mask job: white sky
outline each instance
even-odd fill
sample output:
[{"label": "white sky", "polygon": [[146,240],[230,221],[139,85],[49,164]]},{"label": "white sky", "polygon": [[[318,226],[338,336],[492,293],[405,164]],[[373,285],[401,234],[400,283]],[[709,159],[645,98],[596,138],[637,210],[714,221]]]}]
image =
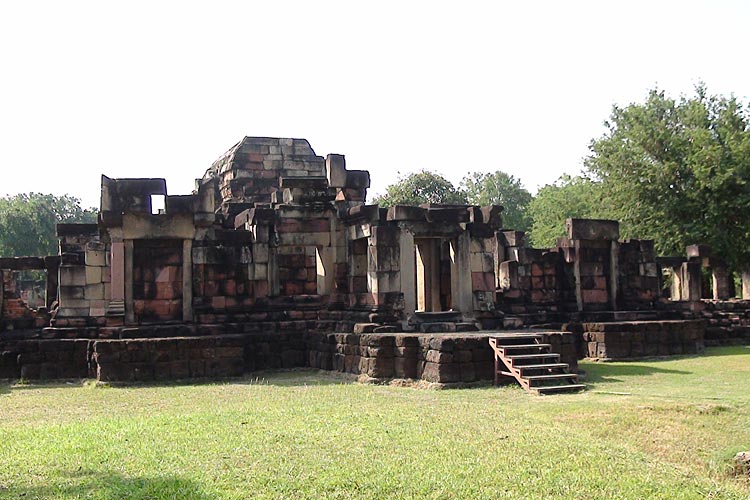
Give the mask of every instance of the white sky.
[{"label": "white sky", "polygon": [[170,194],[186,194],[214,160],[245,135],[307,138],[318,155],[345,153],[349,169],[369,169],[373,180],[371,195],[381,192],[401,174],[424,168],[440,172],[456,183],[468,172],[503,170],[519,178],[532,191],[565,173],[578,173],[590,139],[601,135],[612,105],[641,101],[655,84],[675,97],[704,80],[712,93],[734,94],[746,101],[750,89],[750,66],[747,61],[750,2],[648,1],[400,2],[188,2],[2,1],[0,5],[0,195],[31,191],[78,195],[86,206],[98,206],[100,173],[113,177],[166,177]]}]

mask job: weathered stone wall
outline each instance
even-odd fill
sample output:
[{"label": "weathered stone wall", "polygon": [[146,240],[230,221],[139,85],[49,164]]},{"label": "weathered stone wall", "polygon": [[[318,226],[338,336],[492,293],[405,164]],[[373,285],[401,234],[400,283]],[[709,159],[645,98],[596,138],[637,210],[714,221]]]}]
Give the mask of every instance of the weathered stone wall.
[{"label": "weathered stone wall", "polygon": [[[52,379],[57,378],[96,378],[103,381],[146,381],[191,378],[240,376],[258,370],[300,367],[310,367],[364,375],[375,379],[405,378],[440,383],[474,382],[493,379],[493,355],[485,335],[450,335],[310,333],[303,321],[273,324],[274,328],[247,332],[249,326],[239,324],[194,326],[172,325],[120,329],[117,338],[73,338],[69,339],[27,338],[0,341],[0,378]],[[573,334],[551,333],[544,337],[573,369],[577,367]],[[59,329],[49,333],[63,334]],[[79,332],[79,336],[93,332]]]},{"label": "weathered stone wall", "polygon": [[214,336],[95,341],[92,347],[92,362],[96,369],[97,379],[103,381],[140,381],[167,380],[208,377],[213,378],[241,376],[245,373],[265,369],[290,368],[305,366],[305,342],[302,333],[258,334],[219,335]]},{"label": "weathered stone wall", "polygon": [[636,240],[632,239],[619,242],[618,274],[619,278],[617,303],[621,309],[632,310],[651,308],[653,304],[660,296],[660,270],[657,264],[653,240]]},{"label": "weathered stone wall", "polygon": [[704,309],[700,313],[700,317],[704,319],[707,323],[705,334],[705,342],[707,346],[728,345],[750,345],[750,300],[733,300],[727,301],[703,300]]},{"label": "weathered stone wall", "polygon": [[[55,314],[55,322],[63,326],[82,323],[102,326],[106,324],[105,317],[107,305],[111,296],[111,271],[109,259],[110,247],[107,241],[101,239],[96,224],[67,224],[58,226],[58,236],[60,240],[61,262],[59,268],[59,308]],[[67,318],[77,318],[73,322]]]},{"label": "weathered stone wall", "polygon": [[182,253],[183,247],[182,240],[136,240],[134,244],[133,263],[133,306],[135,318],[137,323],[181,320],[183,311],[182,297],[183,263]]},{"label": "weathered stone wall", "polygon": [[[416,379],[445,384],[492,380],[494,367],[493,353],[488,343],[488,336],[473,334],[462,335],[372,334],[338,334],[310,335],[308,339],[308,362],[311,367],[367,376],[376,379]],[[560,353],[562,361],[570,364],[573,370],[577,370],[576,348],[573,334],[559,332],[545,335],[544,342],[551,342],[553,352]]]},{"label": "weathered stone wall", "polygon": [[221,202],[267,203],[271,202],[271,195],[279,189],[278,177],[325,176],[325,160],[314,152],[307,140],[301,139],[246,137],[214,163],[204,176],[204,179],[218,177]]},{"label": "weathered stone wall", "polygon": [[253,251],[249,233],[224,231],[217,233],[218,240],[199,240],[194,242],[192,250],[193,301],[194,317],[198,323],[216,323],[216,315],[234,314],[251,311],[267,302],[268,292],[267,264],[268,260],[267,252]]},{"label": "weathered stone wall", "polygon": [[609,360],[702,353],[704,348],[705,323],[700,320],[670,320],[668,321],[638,321],[599,323],[587,323],[566,325],[569,330],[579,332],[582,339],[582,348],[581,357]]},{"label": "weathered stone wall", "polygon": [[[3,331],[41,328],[49,324],[49,316],[45,303],[35,309],[31,307],[24,298],[26,292],[20,279],[23,271],[45,270],[47,266],[44,259],[39,257],[22,257],[18,258],[0,258],[0,336]],[[50,285],[56,284],[57,278],[54,274],[47,284],[47,301],[54,301],[56,294],[54,288],[50,294]],[[52,272],[56,272],[59,258],[51,257],[45,260],[54,261],[50,265]],[[43,287],[42,283],[33,284]]]},{"label": "weathered stone wall", "polygon": [[21,379],[87,378],[90,374],[88,360],[89,346],[89,339],[58,339],[54,340],[20,339],[18,340],[0,340],[0,378]]}]

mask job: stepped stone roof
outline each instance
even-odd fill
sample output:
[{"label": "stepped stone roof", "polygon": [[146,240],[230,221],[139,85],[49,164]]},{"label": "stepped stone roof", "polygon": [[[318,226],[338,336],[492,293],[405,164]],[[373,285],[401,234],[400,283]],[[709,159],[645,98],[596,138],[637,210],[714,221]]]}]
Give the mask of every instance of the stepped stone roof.
[{"label": "stepped stone roof", "polygon": [[279,188],[279,178],[302,177],[322,177],[326,175],[324,158],[317,155],[306,139],[255,137],[245,137],[212,164],[202,177],[202,182],[217,181],[221,202],[269,203],[273,192]]}]

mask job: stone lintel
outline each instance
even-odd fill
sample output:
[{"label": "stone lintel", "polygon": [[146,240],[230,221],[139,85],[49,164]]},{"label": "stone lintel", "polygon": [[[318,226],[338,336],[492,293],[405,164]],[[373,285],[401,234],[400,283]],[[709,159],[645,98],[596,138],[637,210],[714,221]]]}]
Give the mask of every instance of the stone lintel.
[{"label": "stone lintel", "polygon": [[405,221],[422,222],[426,221],[426,209],[419,207],[404,205],[396,205],[388,208],[387,217],[387,221]]},{"label": "stone lintel", "polygon": [[569,238],[575,240],[618,240],[619,236],[619,222],[613,220],[595,219],[586,219],[570,218],[566,220],[566,231]]}]

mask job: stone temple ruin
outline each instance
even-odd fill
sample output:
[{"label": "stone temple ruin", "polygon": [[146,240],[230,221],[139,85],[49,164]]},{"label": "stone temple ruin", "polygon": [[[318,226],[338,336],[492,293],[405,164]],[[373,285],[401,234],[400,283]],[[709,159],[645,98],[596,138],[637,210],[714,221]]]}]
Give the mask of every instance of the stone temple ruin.
[{"label": "stone temple ruin", "polygon": [[[0,259],[0,377],[29,379],[87,377],[115,381],[237,376],[260,369],[311,367],[359,374],[377,379],[408,378],[443,383],[462,383],[492,379],[498,371],[488,338],[505,331],[530,331],[575,372],[578,358],[621,359],[700,352],[705,344],[750,340],[750,306],[745,301],[728,301],[732,286],[725,266],[703,246],[690,246],[685,257],[656,257],[652,240],[620,240],[617,221],[571,219],[567,223],[567,235],[552,249],[526,247],[523,233],[503,228],[502,207],[426,205],[383,208],[365,203],[370,177],[367,171],[347,169],[344,155],[317,156],[306,140],[245,137],[207,169],[191,195],[169,195],[164,179],[102,179],[99,224],[59,224],[59,255]],[[22,297],[19,273],[31,270],[46,272],[45,305],[33,309]],[[712,291],[704,283],[707,269],[712,270]]]}]

